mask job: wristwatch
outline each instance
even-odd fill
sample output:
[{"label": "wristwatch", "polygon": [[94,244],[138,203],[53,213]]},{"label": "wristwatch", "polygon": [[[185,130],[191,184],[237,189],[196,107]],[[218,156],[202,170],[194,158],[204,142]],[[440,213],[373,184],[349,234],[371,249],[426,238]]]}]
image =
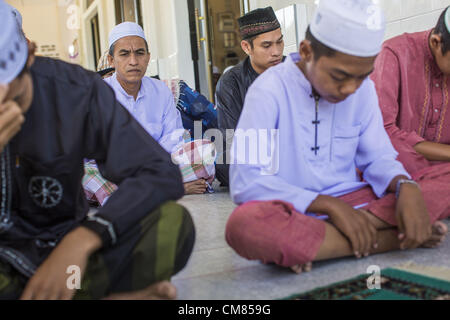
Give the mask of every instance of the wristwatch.
[{"label": "wristwatch", "polygon": [[411,184],[417,186],[420,190],[420,187],[418,183],[413,180],[407,179],[401,179],[397,181],[396,190],[396,198],[399,198],[400,193],[400,189],[403,184]]}]

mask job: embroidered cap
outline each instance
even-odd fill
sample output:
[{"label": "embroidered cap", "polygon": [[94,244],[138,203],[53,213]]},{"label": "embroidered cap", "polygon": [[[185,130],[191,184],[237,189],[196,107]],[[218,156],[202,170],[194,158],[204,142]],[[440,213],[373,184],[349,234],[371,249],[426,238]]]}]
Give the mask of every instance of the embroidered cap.
[{"label": "embroidered cap", "polygon": [[28,55],[28,47],[27,42],[20,27],[18,22],[13,16],[11,7],[2,0],[0,0],[0,29],[2,30],[2,34],[0,38],[0,84],[8,84],[16,78],[24,68]]},{"label": "embroidered cap", "polygon": [[119,40],[125,37],[132,36],[137,36],[142,38],[146,40],[145,36],[144,31],[141,26],[135,23],[129,22],[124,22],[114,27],[111,31],[109,35],[109,48],[110,48]]},{"label": "embroidered cap", "polygon": [[254,10],[248,13],[242,17],[238,19],[238,21],[240,28],[240,32],[243,40],[245,40],[261,34],[273,31],[277,29],[281,28],[281,26],[272,7],[267,7]]},{"label": "embroidered cap", "polygon": [[376,56],[381,50],[384,38],[386,26],[386,20],[382,9],[372,0],[321,0],[317,9],[310,27],[312,35],[319,41],[332,49],[349,55],[361,57],[369,57]]}]

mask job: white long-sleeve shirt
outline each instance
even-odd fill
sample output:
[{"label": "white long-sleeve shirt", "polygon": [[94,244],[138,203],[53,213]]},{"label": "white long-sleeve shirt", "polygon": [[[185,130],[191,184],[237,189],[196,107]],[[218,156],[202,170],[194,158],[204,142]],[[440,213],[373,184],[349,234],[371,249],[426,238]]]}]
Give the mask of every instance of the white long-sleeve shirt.
[{"label": "white long-sleeve shirt", "polygon": [[164,82],[147,77],[143,78],[140,90],[136,100],[124,90],[118,81],[116,74],[104,80],[112,87],[115,92],[117,100],[129,111],[155,140],[169,153],[175,152],[183,142],[183,136],[184,130],[180,113],[176,107],[173,95]]}]

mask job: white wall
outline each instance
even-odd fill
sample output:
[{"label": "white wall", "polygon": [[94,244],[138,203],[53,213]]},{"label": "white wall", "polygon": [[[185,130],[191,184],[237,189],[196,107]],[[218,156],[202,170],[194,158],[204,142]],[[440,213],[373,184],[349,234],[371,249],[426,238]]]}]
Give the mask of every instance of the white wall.
[{"label": "white wall", "polygon": [[[386,35],[386,39],[388,39],[406,32],[415,32],[430,29],[435,26],[440,15],[445,8],[450,5],[450,0],[377,0],[385,12],[388,21]],[[294,31],[291,25],[291,14],[286,15],[286,10],[293,11],[289,8],[285,8],[298,3],[297,18],[297,27],[299,40],[303,39],[306,27],[312,19],[315,9],[315,0],[250,0],[250,11],[262,7],[272,6],[276,10],[284,9],[284,15],[276,11],[282,25],[285,36],[288,40],[286,44],[286,53],[291,52],[296,48],[292,46],[292,38],[294,35]],[[308,21],[301,21],[305,19]]]},{"label": "white wall", "polygon": [[277,17],[281,24],[282,32],[284,36],[285,48],[285,55],[289,54],[289,53],[297,51],[297,45],[298,39],[296,29],[295,5],[291,5],[282,9],[278,9],[276,12]]},{"label": "white wall", "polygon": [[417,32],[433,28],[435,26],[440,15],[445,8],[450,5],[450,0],[380,0],[380,3],[384,9],[388,20],[386,39],[399,35],[405,32]]},{"label": "white wall", "polygon": [[[59,58],[63,60],[77,63],[79,60],[70,60],[68,48],[78,36],[78,30],[69,30],[67,23],[68,15],[66,11],[68,6],[74,2],[74,0],[7,0],[6,2],[18,9],[23,18],[23,27],[26,37],[37,43],[38,49],[37,54]],[[50,52],[42,50],[42,46],[52,46],[55,45],[55,51]]]},{"label": "white wall", "polygon": [[195,86],[195,80],[190,46],[189,29],[189,22],[187,2],[178,0],[142,0],[142,11],[144,27],[145,31],[150,43],[150,48],[152,56],[149,70],[149,74],[153,75],[158,74],[163,80],[176,79],[184,79],[190,86]]},{"label": "white wall", "polygon": [[[190,44],[187,4],[185,0],[142,0],[142,10],[144,29],[149,40],[152,59],[149,70],[149,74],[159,74],[164,79],[178,78],[187,80],[190,85],[194,87],[194,78]],[[28,37],[41,45],[52,44],[56,45],[56,52],[61,59],[68,60],[68,46],[78,35],[80,50],[80,63],[87,68],[96,68],[89,60],[92,51],[89,47],[91,41],[87,35],[91,31],[81,23],[81,30],[68,30],[66,26],[68,15],[66,11],[67,5],[73,2],[77,3],[80,8],[80,20],[88,14],[81,9],[86,0],[5,0],[14,6],[22,13],[24,20],[24,30]],[[414,32],[428,29],[433,27],[443,9],[450,4],[450,0],[379,0],[387,15],[388,23],[386,39],[407,32]],[[250,9],[272,5],[277,12],[284,31],[286,43],[286,54],[297,49],[297,42],[302,39],[307,25],[312,18],[315,8],[315,0],[250,0]],[[95,0],[95,6],[99,14],[102,51],[108,49],[108,34],[115,24],[115,14],[113,2],[109,0]],[[297,4],[297,10],[292,9],[291,4]]]}]

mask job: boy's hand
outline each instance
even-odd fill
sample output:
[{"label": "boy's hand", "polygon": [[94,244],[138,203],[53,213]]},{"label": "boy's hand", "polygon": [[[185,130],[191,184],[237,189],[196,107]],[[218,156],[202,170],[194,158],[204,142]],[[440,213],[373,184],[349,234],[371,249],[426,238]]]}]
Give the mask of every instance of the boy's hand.
[{"label": "boy's hand", "polygon": [[0,152],[2,152],[4,148],[8,143],[20,130],[23,123],[25,119],[22,111],[18,104],[12,101],[4,101],[6,97],[8,90],[8,86],[0,85]]},{"label": "boy's hand", "polygon": [[72,299],[76,291],[68,288],[67,281],[70,275],[66,273],[68,266],[78,266],[81,271],[81,280],[84,274],[89,256],[101,247],[101,239],[93,232],[83,227],[79,227],[64,237],[60,244],[54,250],[38,269],[35,274],[29,281],[22,295],[21,300],[68,300]]},{"label": "boy's hand", "polygon": [[336,198],[321,195],[314,201],[308,210],[308,212],[322,213],[328,215],[332,224],[349,239],[356,257],[368,256],[372,250],[377,248],[377,231],[375,227],[368,219],[365,214],[355,209],[341,200]]},{"label": "boy's hand", "polygon": [[346,236],[350,241],[356,257],[360,258],[363,256],[368,256],[377,246],[377,231],[374,225],[367,219],[366,215],[342,201],[336,198],[337,201],[333,209],[329,215],[331,221],[336,228]]},{"label": "boy's hand", "polygon": [[432,233],[432,227],[428,211],[420,189],[416,186],[411,184],[402,184],[399,197],[397,201],[396,218],[398,223],[400,246],[401,249],[411,249],[419,247],[431,237]]}]

